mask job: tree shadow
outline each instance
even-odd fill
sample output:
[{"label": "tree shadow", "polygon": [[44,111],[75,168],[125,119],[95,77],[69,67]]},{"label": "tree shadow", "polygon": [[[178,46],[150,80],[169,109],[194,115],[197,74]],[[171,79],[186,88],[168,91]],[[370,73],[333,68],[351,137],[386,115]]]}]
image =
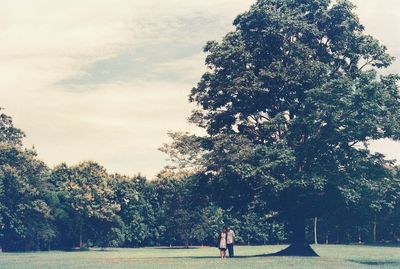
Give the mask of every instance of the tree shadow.
[{"label": "tree shadow", "polygon": [[[320,256],[308,245],[291,245],[277,252],[260,254],[250,255],[236,255],[232,258],[234,259],[247,259],[251,258],[270,257],[304,257],[317,258]],[[177,257],[173,257],[176,258],[200,259],[208,259],[219,258],[221,257],[217,254],[214,256],[193,256]],[[220,252],[215,252],[218,253]]]},{"label": "tree shadow", "polygon": [[[267,254],[247,255],[236,255],[232,258],[227,257],[226,259],[249,259],[253,258],[272,257],[289,257],[288,255],[281,255],[274,253],[269,253]],[[181,257],[183,256],[177,257],[172,257],[170,258],[179,259],[179,258],[186,259],[221,259],[220,256],[216,255],[214,256],[189,256]],[[291,257],[304,257],[317,258],[319,257],[311,256],[307,256],[295,255],[289,256]]]},{"label": "tree shadow", "polygon": [[282,250],[275,253],[267,254],[263,255],[265,256],[270,257],[278,256],[276,257],[319,257],[319,256],[313,249],[310,245],[306,244],[291,244],[286,248]]}]

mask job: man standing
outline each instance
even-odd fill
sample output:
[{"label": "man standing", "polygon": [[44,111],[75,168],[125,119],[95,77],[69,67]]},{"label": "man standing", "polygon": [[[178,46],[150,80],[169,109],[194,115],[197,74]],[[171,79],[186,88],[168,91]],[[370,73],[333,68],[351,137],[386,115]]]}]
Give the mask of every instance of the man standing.
[{"label": "man standing", "polygon": [[227,234],[227,247],[230,259],[234,257],[234,250],[235,234],[233,230],[231,230],[229,226],[226,226]]}]

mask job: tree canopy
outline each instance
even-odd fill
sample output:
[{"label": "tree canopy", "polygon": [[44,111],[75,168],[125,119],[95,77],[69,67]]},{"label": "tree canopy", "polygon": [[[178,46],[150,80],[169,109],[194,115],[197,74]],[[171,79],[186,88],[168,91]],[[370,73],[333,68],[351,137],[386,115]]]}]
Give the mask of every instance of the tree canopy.
[{"label": "tree canopy", "polygon": [[287,222],[293,235],[292,242],[298,245],[304,244],[304,221],[308,218],[337,210],[350,203],[356,203],[375,186],[391,176],[387,169],[388,163],[381,154],[371,152],[368,148],[368,141],[384,138],[400,139],[400,97],[397,85],[398,75],[379,75],[378,70],[388,67],[393,60],[384,46],[367,33],[354,12],[354,7],[349,1],[309,0],[258,0],[248,11],[238,16],[234,22],[235,30],[227,34],[221,42],[211,41],[205,46],[207,71],[192,92],[189,99],[200,107],[191,114],[191,121],[207,130],[208,136],[206,173],[211,180],[231,185],[233,194],[241,190],[234,199],[260,198],[266,201],[269,209],[278,212],[278,216]]}]

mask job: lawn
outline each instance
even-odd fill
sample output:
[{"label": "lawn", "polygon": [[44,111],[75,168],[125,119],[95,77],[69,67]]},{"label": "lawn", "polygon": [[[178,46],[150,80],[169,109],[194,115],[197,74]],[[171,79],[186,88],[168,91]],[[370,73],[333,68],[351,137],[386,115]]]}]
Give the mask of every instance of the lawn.
[{"label": "lawn", "polygon": [[316,268],[320,269],[361,268],[400,268],[400,247],[347,246],[321,245],[313,247],[321,257],[317,258],[291,257],[257,257],[257,255],[279,251],[283,246],[274,246],[236,247],[237,258],[223,260],[217,258],[218,252],[216,248],[171,249],[165,248],[119,249],[111,249],[106,251],[94,250],[86,252],[55,252],[13,253],[0,253],[0,269],[11,269],[70,269],[77,268],[86,269],[90,268],[101,269],[120,269],[124,268],[141,269],[198,268],[202,269],[223,268],[235,269],[260,268],[276,269],[281,268],[311,269]]}]

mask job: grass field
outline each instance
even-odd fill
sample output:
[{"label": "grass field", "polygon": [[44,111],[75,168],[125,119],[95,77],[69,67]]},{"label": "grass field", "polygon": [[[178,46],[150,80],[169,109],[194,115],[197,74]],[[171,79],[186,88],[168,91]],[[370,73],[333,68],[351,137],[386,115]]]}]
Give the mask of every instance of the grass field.
[{"label": "grass field", "polygon": [[170,249],[166,248],[118,249],[111,249],[106,251],[94,250],[86,252],[45,252],[23,253],[0,253],[0,269],[62,269],[66,268],[95,269],[117,269],[128,268],[132,269],[197,268],[203,269],[222,268],[236,269],[259,268],[275,269],[280,268],[311,269],[316,268],[320,269],[363,268],[400,268],[400,247],[345,246],[321,245],[313,247],[321,257],[317,258],[287,257],[256,257],[259,255],[279,251],[283,246],[236,247],[237,258],[221,260],[218,256],[217,248]]}]

